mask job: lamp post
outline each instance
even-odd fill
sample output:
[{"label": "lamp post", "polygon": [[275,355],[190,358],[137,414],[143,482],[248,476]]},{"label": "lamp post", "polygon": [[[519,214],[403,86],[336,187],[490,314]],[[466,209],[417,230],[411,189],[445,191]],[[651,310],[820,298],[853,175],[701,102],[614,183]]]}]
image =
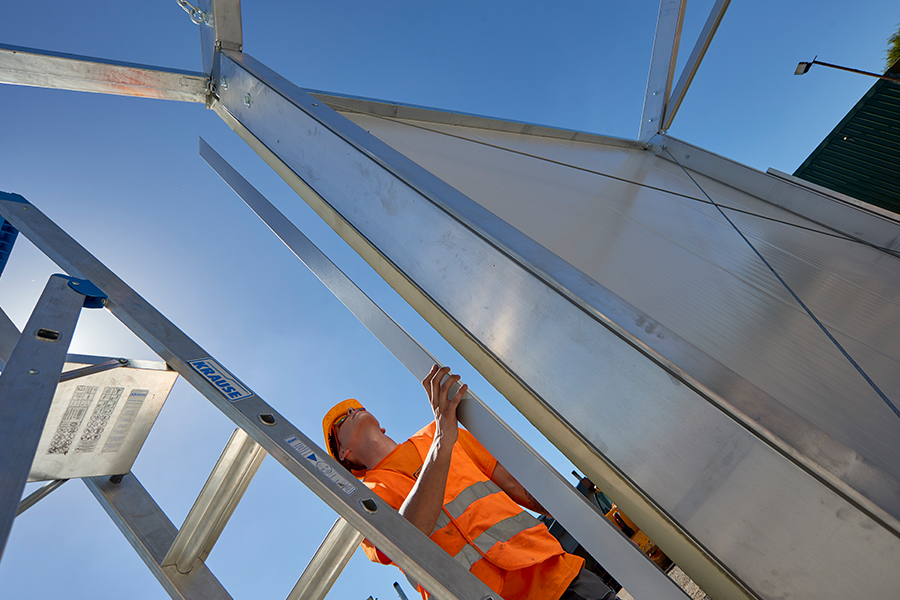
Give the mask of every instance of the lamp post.
[{"label": "lamp post", "polygon": [[810,62],[800,62],[797,67],[794,74],[797,75],[802,75],[806,73],[810,70],[811,66],[815,64],[837,69],[850,72],[874,77],[898,83],[900,83],[900,77],[885,75],[881,75],[876,73],[855,69],[818,61],[815,59]]}]

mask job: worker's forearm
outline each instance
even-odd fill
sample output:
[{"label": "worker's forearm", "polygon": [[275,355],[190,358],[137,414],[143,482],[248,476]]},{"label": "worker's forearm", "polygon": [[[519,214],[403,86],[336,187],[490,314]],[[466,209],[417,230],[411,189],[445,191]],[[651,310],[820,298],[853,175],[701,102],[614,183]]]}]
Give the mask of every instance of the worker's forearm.
[{"label": "worker's forearm", "polygon": [[445,440],[435,438],[424,461],[419,477],[400,509],[399,513],[429,537],[433,531],[442,510],[444,494],[447,483],[453,444]]},{"label": "worker's forearm", "polygon": [[551,516],[547,510],[499,463],[497,463],[492,474],[491,479],[496,484],[511,498],[521,506],[530,510],[549,516]]}]

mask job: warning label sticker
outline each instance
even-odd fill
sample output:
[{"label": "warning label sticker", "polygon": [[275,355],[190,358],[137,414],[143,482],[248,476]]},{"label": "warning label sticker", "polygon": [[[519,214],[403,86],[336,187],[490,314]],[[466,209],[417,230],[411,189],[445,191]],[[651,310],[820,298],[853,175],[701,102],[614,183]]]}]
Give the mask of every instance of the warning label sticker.
[{"label": "warning label sticker", "polygon": [[328,464],[323,458],[318,456],[307,446],[295,436],[290,436],[284,440],[288,445],[304,458],[314,464],[318,470],[331,480],[348,495],[352,494],[356,491],[357,487],[350,482],[342,475]]}]

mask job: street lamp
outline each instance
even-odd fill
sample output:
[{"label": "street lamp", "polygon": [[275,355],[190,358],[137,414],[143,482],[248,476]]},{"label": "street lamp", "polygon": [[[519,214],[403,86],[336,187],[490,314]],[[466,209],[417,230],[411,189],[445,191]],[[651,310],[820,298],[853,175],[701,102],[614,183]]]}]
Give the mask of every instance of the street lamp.
[{"label": "street lamp", "polygon": [[881,75],[876,73],[855,69],[818,61],[814,57],[814,60],[810,62],[799,62],[794,74],[797,75],[802,75],[806,73],[810,70],[811,66],[815,64],[850,72],[874,77],[898,83],[900,83],[900,77],[885,75]]}]

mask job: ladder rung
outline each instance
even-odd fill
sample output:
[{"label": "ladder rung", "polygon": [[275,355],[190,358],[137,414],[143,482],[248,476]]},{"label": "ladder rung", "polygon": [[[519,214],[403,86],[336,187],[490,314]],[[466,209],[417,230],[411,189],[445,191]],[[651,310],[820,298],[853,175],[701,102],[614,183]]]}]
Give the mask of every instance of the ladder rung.
[{"label": "ladder rung", "polygon": [[163,567],[174,565],[180,573],[189,573],[197,560],[205,560],[231,516],[267,453],[243,429],[237,428],[233,433],[162,562]]}]

